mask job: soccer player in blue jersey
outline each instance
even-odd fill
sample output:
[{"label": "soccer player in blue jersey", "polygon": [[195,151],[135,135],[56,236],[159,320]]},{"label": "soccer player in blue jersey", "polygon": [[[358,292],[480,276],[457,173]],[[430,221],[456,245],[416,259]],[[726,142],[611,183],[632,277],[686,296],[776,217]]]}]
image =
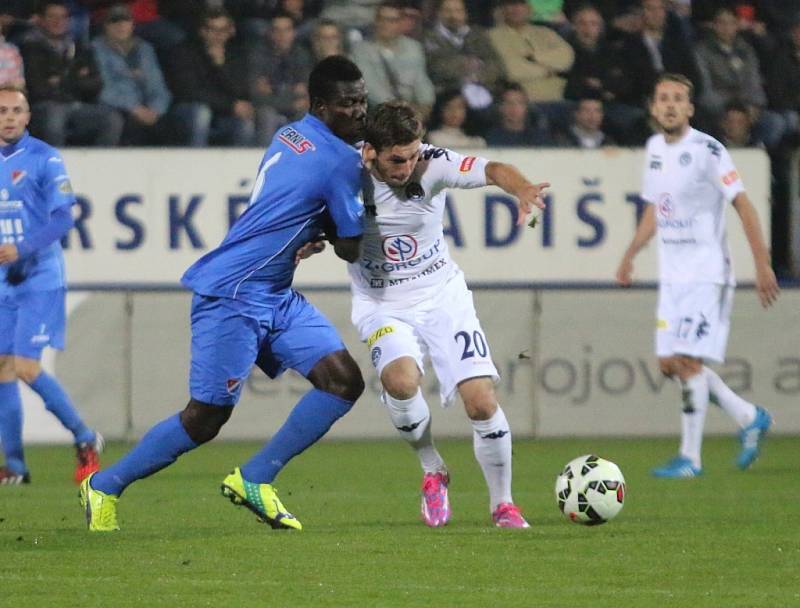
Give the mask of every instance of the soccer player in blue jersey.
[{"label": "soccer player in blue jersey", "polygon": [[73,225],[71,209],[75,199],[63,161],[58,151],[44,142],[29,135],[26,128],[30,120],[29,104],[24,92],[12,86],[0,86],[0,436],[6,464],[0,468],[0,486],[29,483],[30,477],[24,458],[22,440],[22,408],[17,379],[23,380],[43,399],[46,407],[74,435],[78,458],[75,479],[77,483],[99,468],[98,451],[102,450],[102,437],[84,423],[64,390],[55,378],[41,369],[40,360],[43,349],[48,346],[63,350],[65,333],[65,270],[60,240]]},{"label": "soccer player in blue jersey", "polygon": [[128,485],[169,465],[182,454],[214,438],[237,404],[242,386],[254,363],[273,378],[289,367],[306,376],[314,387],[301,398],[284,424],[261,450],[222,481],[222,493],[235,504],[244,505],[273,528],[302,529],[300,522],[282,505],[271,483],[288,461],[321,438],[336,420],[348,412],[365,387],[359,369],[330,322],[291,287],[297,258],[325,231],[339,257],[350,262],[357,260],[362,232],[361,171],[360,155],[352,144],[360,140],[366,116],[366,89],[360,70],[346,58],[334,55],[317,64],[308,79],[312,111],[301,120],[287,125],[275,135],[260,164],[248,207],[219,246],[196,262],[183,276],[182,283],[194,291],[191,309],[192,331],[190,385],[191,398],[185,409],[153,427],[132,451],[112,466],[85,479],[80,494],[90,531],[117,530],[116,501]]}]

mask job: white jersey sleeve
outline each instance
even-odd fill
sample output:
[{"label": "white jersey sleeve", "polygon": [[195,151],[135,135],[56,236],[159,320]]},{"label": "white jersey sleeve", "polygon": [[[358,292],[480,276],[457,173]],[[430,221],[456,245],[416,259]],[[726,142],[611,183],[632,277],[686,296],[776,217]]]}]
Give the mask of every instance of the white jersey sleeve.
[{"label": "white jersey sleeve", "polygon": [[440,148],[427,144],[422,149],[420,162],[430,164],[425,170],[427,178],[437,186],[437,190],[448,188],[468,189],[487,186],[485,169],[489,161],[485,158],[474,156],[465,156],[446,148]]},{"label": "white jersey sleeve", "polygon": [[650,203],[656,203],[659,193],[657,186],[655,177],[659,175],[661,170],[662,160],[660,156],[655,152],[655,138],[658,136],[654,136],[648,139],[645,150],[642,183],[640,195],[643,200]]},{"label": "white jersey sleeve", "polygon": [[726,203],[730,203],[738,194],[745,191],[744,185],[728,151],[723,145],[717,142],[708,145],[712,151],[708,156],[708,172],[710,179],[714,180],[714,184],[717,189],[723,196]]}]

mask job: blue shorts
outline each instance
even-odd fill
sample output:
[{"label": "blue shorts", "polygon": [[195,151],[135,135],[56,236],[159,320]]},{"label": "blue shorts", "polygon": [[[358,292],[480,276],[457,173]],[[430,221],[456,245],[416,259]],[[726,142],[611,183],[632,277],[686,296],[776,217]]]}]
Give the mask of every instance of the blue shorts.
[{"label": "blue shorts", "polygon": [[0,355],[13,355],[36,360],[40,360],[43,349],[48,346],[61,350],[64,349],[66,320],[65,307],[65,289],[43,291],[33,291],[0,298]]},{"label": "blue shorts", "polygon": [[191,310],[191,366],[189,384],[191,397],[204,403],[224,406],[235,405],[239,399],[242,387],[255,363],[272,379],[287,369],[293,369],[306,377],[321,358],[346,348],[332,324],[300,294],[292,290],[268,306],[255,306],[231,299],[194,295]]}]

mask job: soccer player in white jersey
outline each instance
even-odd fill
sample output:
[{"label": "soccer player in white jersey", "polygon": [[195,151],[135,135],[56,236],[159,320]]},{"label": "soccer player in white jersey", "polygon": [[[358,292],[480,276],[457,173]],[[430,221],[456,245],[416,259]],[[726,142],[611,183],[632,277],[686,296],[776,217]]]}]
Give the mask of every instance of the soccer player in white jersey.
[{"label": "soccer player in white jersey", "polygon": [[534,207],[543,208],[541,193],[549,184],[529,182],[515,167],[422,144],[423,126],[420,116],[405,102],[387,102],[377,107],[368,122],[363,153],[365,162],[371,169],[371,180],[366,180],[364,196],[366,212],[360,260],[349,266],[353,297],[352,321],[369,350],[383,387],[382,398],[394,426],[417,453],[423,470],[421,513],[427,526],[438,527],[447,524],[451,514],[447,488],[450,474],[432,439],[430,410],[420,389],[424,356],[429,356],[440,383],[443,406],[452,403],[459,393],[473,427],[474,452],[484,474],[489,490],[491,518],[497,527],[525,528],[529,525],[513,501],[511,491],[511,436],[509,425],[495,395],[494,384],[499,377],[463,275],[450,256],[442,230],[447,187],[468,188],[495,185],[518,198],[520,224]]},{"label": "soccer player in white jersey", "polygon": [[656,351],[662,373],[680,382],[683,394],[682,428],[680,449],[677,457],[652,472],[659,478],[692,478],[702,473],[701,452],[704,421],[709,401],[716,403],[735,420],[740,429],[741,449],[737,459],[738,468],[747,469],[758,456],[760,442],[772,424],[772,418],[765,409],[748,402],[732,391],[703,361],[724,362],[735,282],[726,237],[726,213],[728,204],[732,204],[740,218],[755,261],[757,293],[763,306],[769,307],[778,296],[778,285],[770,263],[770,255],[763,239],[759,219],[727,150],[715,139],[689,126],[694,110],[692,102],[693,86],[690,80],[680,74],[663,74],[656,82],[650,111],[662,131],[647,141],[641,197],[648,203],[631,243],[623,257],[616,274],[617,281],[625,287],[631,283],[634,258],[653,235],[657,234],[660,272],[656,338]]}]

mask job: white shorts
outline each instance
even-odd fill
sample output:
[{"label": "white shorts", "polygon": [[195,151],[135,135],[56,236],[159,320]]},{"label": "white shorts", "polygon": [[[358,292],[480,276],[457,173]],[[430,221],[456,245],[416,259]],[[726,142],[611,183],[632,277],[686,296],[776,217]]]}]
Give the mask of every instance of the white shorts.
[{"label": "white shorts", "polygon": [[352,321],[359,333],[360,338],[370,349],[372,362],[379,375],[390,362],[405,356],[414,358],[420,371],[424,374],[424,357],[429,356],[438,379],[443,408],[449,405],[455,400],[458,384],[467,379],[486,376],[498,382],[499,374],[492,360],[489,347],[474,308],[472,294],[467,287],[462,273],[458,272],[437,292],[424,302],[402,308],[400,303],[379,301],[356,294],[353,300]]},{"label": "white shorts", "polygon": [[729,331],[734,289],[733,286],[708,283],[694,283],[676,284],[661,284],[659,290],[656,337],[656,353],[658,357],[666,357],[679,354],[717,362],[724,362]]}]

